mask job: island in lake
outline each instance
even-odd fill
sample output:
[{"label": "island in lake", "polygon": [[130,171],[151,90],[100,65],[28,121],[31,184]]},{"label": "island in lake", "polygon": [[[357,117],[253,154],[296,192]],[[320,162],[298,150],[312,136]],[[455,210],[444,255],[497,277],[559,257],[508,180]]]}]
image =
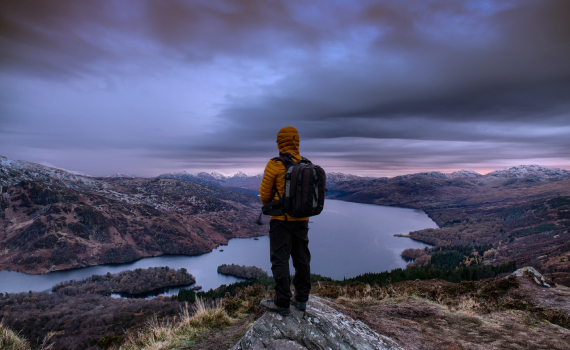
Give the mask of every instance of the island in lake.
[{"label": "island in lake", "polygon": [[167,267],[152,267],[145,269],[126,270],[116,274],[107,273],[106,275],[93,275],[82,280],[78,281],[73,280],[60,283],[52,287],[52,291],[67,295],[76,295],[79,289],[83,293],[109,295],[112,293],[120,293],[133,295],[151,292],[163,288],[185,286],[190,285],[196,282],[195,278],[184,268],[178,270]]},{"label": "island in lake", "polygon": [[217,271],[222,274],[234,276],[240,278],[253,279],[257,279],[262,277],[266,277],[269,275],[264,271],[260,268],[253,266],[237,265],[233,264],[229,265],[225,264],[219,265]]}]

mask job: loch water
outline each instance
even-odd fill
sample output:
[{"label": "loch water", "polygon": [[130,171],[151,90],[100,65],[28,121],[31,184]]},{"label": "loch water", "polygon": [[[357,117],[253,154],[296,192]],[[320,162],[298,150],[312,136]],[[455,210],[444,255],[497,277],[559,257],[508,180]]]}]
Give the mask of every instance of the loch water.
[{"label": "loch water", "polygon": [[[336,279],[348,278],[368,272],[380,272],[397,268],[404,268],[407,263],[399,254],[406,248],[425,248],[426,244],[403,237],[396,237],[392,235],[427,228],[437,228],[436,224],[423,211],[411,209],[354,203],[335,200],[326,200],[324,211],[318,216],[312,217],[309,226],[309,247],[312,255],[311,272]],[[33,275],[11,271],[0,271],[0,292],[50,291],[52,286],[66,280],[79,280],[94,274],[116,273],[126,270],[163,266],[178,269],[184,267],[197,279],[196,285],[202,286],[206,290],[241,280],[235,277],[217,273],[217,266],[224,264],[235,264],[260,267],[271,275],[271,265],[269,259],[269,236],[256,237],[258,238],[230,239],[227,246],[220,246],[211,252],[198,256],[169,255],[142,259],[131,263],[102,265],[56,272],[40,275]],[[171,295],[178,293],[179,288],[168,288],[155,294]],[[267,216],[264,220],[269,230]]]}]

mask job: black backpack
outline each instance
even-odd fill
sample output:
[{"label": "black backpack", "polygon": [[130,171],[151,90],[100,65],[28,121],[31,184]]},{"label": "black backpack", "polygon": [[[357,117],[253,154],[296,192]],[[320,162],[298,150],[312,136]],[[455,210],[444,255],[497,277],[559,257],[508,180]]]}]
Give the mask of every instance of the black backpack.
[{"label": "black backpack", "polygon": [[289,153],[280,153],[279,157],[272,158],[272,160],[281,161],[287,169],[285,175],[284,194],[282,198],[274,185],[274,190],[273,199],[277,193],[278,199],[262,207],[263,214],[267,215],[280,216],[287,214],[293,217],[308,217],[317,215],[321,213],[323,209],[326,189],[326,176],[325,172],[320,166],[312,164],[310,160],[303,158],[298,162],[293,161],[293,156]]}]

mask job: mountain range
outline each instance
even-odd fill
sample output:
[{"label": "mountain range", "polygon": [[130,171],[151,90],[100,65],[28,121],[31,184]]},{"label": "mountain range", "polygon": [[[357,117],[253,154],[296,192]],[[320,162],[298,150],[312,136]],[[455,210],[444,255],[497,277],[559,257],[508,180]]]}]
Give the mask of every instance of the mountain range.
[{"label": "mountain range", "polygon": [[[449,173],[445,173],[437,171],[416,173],[391,177],[375,177],[354,175],[335,172],[327,173],[327,187],[332,190],[338,185],[344,182],[352,184],[361,182],[377,184],[380,183],[391,183],[414,178],[439,179],[479,179],[483,181],[493,181],[497,179],[521,179],[543,181],[547,181],[564,179],[570,177],[570,170],[544,167],[539,165],[521,165],[500,170],[494,171],[485,175],[476,172],[470,169],[465,169]],[[217,172],[206,173],[208,172],[191,173],[184,171],[182,172],[173,172],[159,175],[159,177],[180,179],[186,181],[217,187],[222,187],[234,189],[247,189],[258,193],[263,174],[256,174],[252,175],[241,172],[231,175],[227,175]]]}]

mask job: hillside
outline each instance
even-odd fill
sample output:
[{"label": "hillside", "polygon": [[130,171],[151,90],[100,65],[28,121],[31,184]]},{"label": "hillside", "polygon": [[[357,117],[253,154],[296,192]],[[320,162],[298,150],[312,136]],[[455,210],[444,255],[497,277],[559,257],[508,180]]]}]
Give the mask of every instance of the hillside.
[{"label": "hillside", "polygon": [[13,330],[31,342],[37,350],[42,340],[47,338],[55,349],[115,349],[134,350],[166,348],[211,350],[235,348],[245,350],[257,343],[273,344],[272,349],[286,349],[278,346],[285,341],[295,349],[324,349],[319,344],[327,343],[331,349],[345,348],[339,344],[361,344],[351,348],[377,349],[370,344],[389,345],[384,342],[377,343],[369,337],[353,337],[364,330],[375,338],[389,338],[406,349],[566,349],[570,335],[570,273],[553,273],[542,276],[531,268],[522,268],[511,274],[505,274],[511,267],[480,266],[455,270],[438,269],[434,267],[415,267],[383,273],[370,273],[344,281],[336,281],[317,275],[311,275],[312,291],[306,314],[292,308],[292,315],[285,318],[264,311],[259,305],[260,300],[274,295],[274,280],[270,277],[224,285],[214,290],[198,293],[182,289],[177,298],[129,299],[107,297],[107,290],[138,287],[153,288],[148,283],[156,283],[155,278],[145,278],[155,274],[189,276],[185,270],[175,271],[164,268],[128,271],[116,275],[96,276],[55,286],[53,293],[44,292],[0,293],[0,331]]},{"label": "hillside", "polygon": [[30,273],[42,273],[58,270],[110,263],[121,263],[134,261],[143,257],[171,254],[198,255],[209,251],[235,237],[250,237],[266,234],[265,230],[254,224],[260,205],[257,196],[175,179],[118,177],[96,178],[77,175],[61,170],[23,161],[11,161],[2,156],[0,166],[0,270],[12,270]]},{"label": "hillside", "polygon": [[332,198],[365,203],[422,209],[439,225],[441,229],[428,229],[409,233],[412,238],[436,245],[438,249],[431,249],[426,252],[416,252],[416,264],[428,263],[437,254],[467,249],[474,250],[473,246],[485,246],[489,248],[479,254],[484,258],[483,263],[498,264],[513,260],[520,266],[531,265],[545,271],[570,271],[570,171],[533,166],[520,166],[483,175],[456,176],[437,172],[414,174],[387,179],[348,181],[340,183],[328,194]]}]

